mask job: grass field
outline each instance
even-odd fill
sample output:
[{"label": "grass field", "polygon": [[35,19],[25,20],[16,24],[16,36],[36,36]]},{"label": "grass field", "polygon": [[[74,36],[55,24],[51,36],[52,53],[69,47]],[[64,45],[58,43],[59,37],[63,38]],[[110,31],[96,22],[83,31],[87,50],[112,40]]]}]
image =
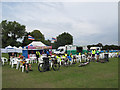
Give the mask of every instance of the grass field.
[{"label": "grass field", "polygon": [[[38,71],[38,69],[37,64],[33,64],[32,67],[33,71],[28,73],[22,73],[21,71],[17,70],[14,68],[10,68],[10,66],[6,64],[2,68],[2,87],[5,88],[118,88],[118,58],[114,58],[110,59],[110,62],[106,63],[98,63],[92,62],[88,65],[84,67],[78,67],[78,64],[70,66],[71,67],[61,67],[59,71],[53,71],[42,72],[42,73]],[[8,56],[4,54],[3,56],[7,56],[6,57]]]}]

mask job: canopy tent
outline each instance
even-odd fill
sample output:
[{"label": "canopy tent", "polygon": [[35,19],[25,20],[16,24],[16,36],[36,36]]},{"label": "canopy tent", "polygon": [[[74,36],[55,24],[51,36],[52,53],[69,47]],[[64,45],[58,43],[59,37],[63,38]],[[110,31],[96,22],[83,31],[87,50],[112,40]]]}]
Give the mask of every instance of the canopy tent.
[{"label": "canopy tent", "polygon": [[9,45],[10,46],[5,47],[5,49],[15,49],[13,47]]},{"label": "canopy tent", "polygon": [[8,45],[10,46],[5,47],[7,53],[11,52],[15,52],[15,50],[12,46]]},{"label": "canopy tent", "polygon": [[22,49],[21,45],[19,48],[20,49]]},{"label": "canopy tent", "polygon": [[32,44],[33,48],[35,46],[47,46],[40,41],[34,41],[27,46],[31,46]]},{"label": "canopy tent", "polygon": [[18,53],[22,53],[22,46],[21,48],[17,48],[16,46],[13,47],[9,45],[10,46],[5,47],[5,49],[2,49],[2,52],[5,53],[13,53],[11,52]]},{"label": "canopy tent", "polygon": [[33,42],[29,44],[26,48],[31,49],[52,49],[52,46],[48,46],[44,44],[40,41],[33,41]]},{"label": "canopy tent", "polygon": [[16,49],[18,48],[14,46],[13,48]]},{"label": "canopy tent", "polygon": [[22,51],[22,55],[27,58],[28,58],[28,55],[32,53],[32,54],[36,54],[36,51],[39,51],[42,55],[43,50],[45,53],[46,50],[51,49],[52,49],[52,46],[48,46],[44,44],[40,41],[34,41],[28,45],[24,47],[23,47]]}]

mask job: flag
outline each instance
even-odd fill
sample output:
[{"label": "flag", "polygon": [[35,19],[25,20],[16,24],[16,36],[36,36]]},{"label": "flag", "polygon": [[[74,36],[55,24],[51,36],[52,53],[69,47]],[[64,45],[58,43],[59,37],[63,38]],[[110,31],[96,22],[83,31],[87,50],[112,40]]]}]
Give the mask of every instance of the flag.
[{"label": "flag", "polygon": [[31,40],[36,40],[30,35],[28,35],[28,39]]},{"label": "flag", "polygon": [[57,41],[57,39],[53,37],[52,36],[52,41]]}]

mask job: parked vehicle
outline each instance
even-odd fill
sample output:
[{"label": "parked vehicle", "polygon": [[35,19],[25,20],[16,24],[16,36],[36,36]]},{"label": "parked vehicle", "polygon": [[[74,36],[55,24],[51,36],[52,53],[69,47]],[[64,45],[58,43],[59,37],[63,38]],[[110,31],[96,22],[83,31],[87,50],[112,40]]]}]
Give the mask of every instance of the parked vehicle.
[{"label": "parked vehicle", "polygon": [[87,46],[83,46],[71,45],[64,45],[66,46],[62,46],[58,47],[58,49],[53,53],[58,54],[63,54],[67,53],[68,54],[72,53],[72,55],[78,54],[79,52],[82,53],[88,52],[87,51]]}]

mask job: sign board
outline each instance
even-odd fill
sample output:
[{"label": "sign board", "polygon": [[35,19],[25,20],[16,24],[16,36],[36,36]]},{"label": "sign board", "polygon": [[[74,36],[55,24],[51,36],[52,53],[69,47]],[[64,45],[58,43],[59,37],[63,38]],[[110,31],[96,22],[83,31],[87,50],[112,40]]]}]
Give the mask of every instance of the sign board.
[{"label": "sign board", "polygon": [[52,49],[52,46],[38,46],[34,47],[32,46],[28,46],[28,49]]}]

